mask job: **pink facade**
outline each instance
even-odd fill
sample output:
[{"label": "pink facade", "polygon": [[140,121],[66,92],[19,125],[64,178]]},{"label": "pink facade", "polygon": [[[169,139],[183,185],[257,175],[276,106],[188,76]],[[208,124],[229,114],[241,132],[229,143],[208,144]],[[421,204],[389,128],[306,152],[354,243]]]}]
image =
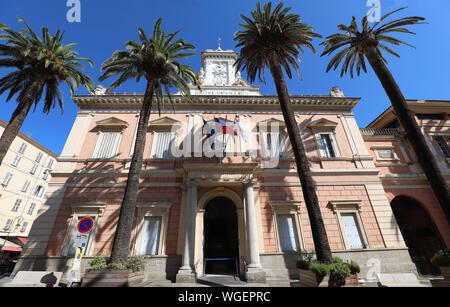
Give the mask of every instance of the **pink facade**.
[{"label": "pink facade", "polygon": [[[144,162],[129,255],[146,255],[146,275],[148,279],[179,279],[181,266],[187,263],[197,275],[208,273],[208,254],[214,251],[207,241],[214,228],[207,221],[235,225],[236,239],[229,239],[236,247],[232,254],[238,261],[237,274],[251,278],[246,265],[254,264],[267,282],[289,280],[295,272],[295,261],[299,250],[314,250],[308,215],[288,139],[272,146],[274,140],[286,132],[276,96],[253,95],[254,87],[240,81],[236,75],[236,83],[218,86],[209,84],[206,77],[204,86],[217,94],[194,94],[192,103],[179,96],[174,97],[175,114],[169,106],[159,118],[156,111],[151,115],[144,154]],[[450,229],[443,213],[421,172],[405,139],[396,134],[379,133],[385,113],[366,129],[358,129],[352,110],[360,98],[347,98],[333,89],[328,96],[291,96],[294,108],[311,167],[331,249],[336,256],[357,261],[361,265],[363,278],[370,280],[368,268],[370,259],[379,259],[385,272],[417,272],[390,204],[397,195],[411,196],[421,203],[436,225],[445,245],[450,246]],[[77,218],[90,215],[96,219],[95,231],[91,235],[85,256],[85,269],[89,259],[98,254],[109,255],[124,191],[134,140],[142,95],[119,94],[75,96],[80,110],[54,172],[46,207],[33,229],[29,244],[22,257],[21,268],[30,268],[37,257],[45,259],[47,268],[65,264],[67,272],[72,258],[70,250]],[[211,123],[216,118],[226,119],[237,130],[235,119],[239,120],[249,141],[244,141],[243,135],[236,135],[231,157],[206,157],[203,152],[197,157],[188,157],[193,152],[182,145],[182,157],[173,157],[163,139],[173,142],[189,139],[189,131],[200,131],[201,145],[208,147],[207,133],[204,129],[204,121]],[[225,212],[235,219],[236,224],[218,218],[212,208],[218,205],[229,200],[235,209]],[[214,60],[218,56],[225,58],[235,56],[233,52],[215,50],[203,55]],[[280,124],[279,134],[274,138],[265,134],[264,125]],[[287,155],[264,156],[263,152],[277,147],[282,151],[284,145],[287,149]],[[378,150],[392,150],[396,154],[386,159],[380,158]],[[158,225],[158,240],[151,241],[152,228],[147,225]],[[438,126],[448,138],[448,120]],[[449,160],[444,158],[441,162],[448,179]],[[273,157],[277,163],[265,165]],[[186,243],[191,248],[187,257]],[[107,152],[110,157],[98,157]],[[243,95],[244,89],[253,94]]]}]

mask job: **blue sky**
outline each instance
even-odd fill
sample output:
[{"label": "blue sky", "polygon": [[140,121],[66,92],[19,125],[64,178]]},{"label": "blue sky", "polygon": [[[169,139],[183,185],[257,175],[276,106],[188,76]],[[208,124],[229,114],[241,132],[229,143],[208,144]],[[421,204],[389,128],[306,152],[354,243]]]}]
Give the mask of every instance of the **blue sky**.
[{"label": "blue sky", "polygon": [[[96,65],[92,68],[87,66],[85,70],[97,84],[101,65],[115,50],[123,49],[126,40],[138,40],[137,27],[141,26],[149,35],[157,18],[163,17],[162,28],[168,32],[181,31],[178,36],[195,45],[197,55],[184,62],[198,71],[201,65],[201,51],[216,48],[220,36],[222,49],[234,49],[233,34],[239,30],[240,14],[248,15],[256,6],[256,0],[242,0],[215,1],[209,0],[167,0],[163,1],[133,0],[124,1],[102,0],[81,0],[81,23],[69,23],[66,18],[67,11],[66,0],[21,0],[11,1],[1,0],[0,21],[17,30],[24,26],[16,20],[21,15],[39,34],[42,26],[47,26],[52,34],[58,29],[65,30],[64,43],[79,43],[74,49],[82,56],[92,59]],[[396,35],[417,47],[395,47],[401,58],[387,56],[389,67],[407,99],[435,99],[450,100],[450,76],[448,72],[450,65],[450,42],[448,38],[450,25],[450,0],[380,0],[382,14],[407,5],[407,10],[396,14],[397,18],[415,15],[426,17],[429,24],[411,28],[418,35]],[[331,87],[338,85],[347,96],[362,98],[354,112],[359,126],[364,127],[391,104],[371,68],[358,78],[351,79],[349,75],[339,78],[339,71],[324,72],[331,57],[319,57],[324,48],[319,45],[322,39],[316,39],[314,43],[318,51],[315,55],[308,49],[302,57],[301,70],[303,81],[296,77],[286,83],[290,94],[327,95]],[[315,31],[325,37],[336,32],[338,23],[349,24],[353,15],[359,20],[368,12],[367,0],[324,0],[312,1],[286,0],[284,5],[292,7],[292,12],[299,14],[304,22],[314,27]],[[64,115],[57,107],[47,116],[41,112],[42,104],[26,118],[21,131],[56,153],[60,155],[79,108],[71,100],[68,87],[62,83],[61,88],[64,94]],[[16,104],[15,99],[7,103],[5,94],[0,96],[0,118],[8,122]],[[145,82],[138,84],[130,80],[115,92],[144,92]],[[262,94],[277,94],[271,77],[267,70],[265,84],[260,84]],[[87,94],[87,90],[81,87],[76,94]],[[7,70],[0,70],[0,78],[6,74]],[[106,86],[111,83],[112,79],[101,83]]]}]

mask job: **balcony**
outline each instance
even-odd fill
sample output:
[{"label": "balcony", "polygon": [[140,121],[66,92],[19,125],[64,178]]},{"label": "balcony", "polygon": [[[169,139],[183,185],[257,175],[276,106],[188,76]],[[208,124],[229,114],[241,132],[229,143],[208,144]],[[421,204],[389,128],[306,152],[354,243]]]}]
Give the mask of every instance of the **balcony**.
[{"label": "balcony", "polygon": [[400,136],[400,130],[397,128],[360,128],[360,131],[363,137],[368,136],[368,137],[379,136]]}]

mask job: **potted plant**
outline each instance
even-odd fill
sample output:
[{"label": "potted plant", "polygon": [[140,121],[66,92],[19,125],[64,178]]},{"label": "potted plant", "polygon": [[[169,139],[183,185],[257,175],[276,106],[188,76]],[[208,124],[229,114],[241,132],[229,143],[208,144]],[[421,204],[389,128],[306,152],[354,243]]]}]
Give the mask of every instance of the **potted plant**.
[{"label": "potted plant", "polygon": [[450,281],[450,251],[448,248],[441,251],[437,254],[431,258],[430,262],[434,265],[440,268],[440,270],[443,276],[446,281]]},{"label": "potted plant", "polygon": [[128,258],[126,262],[112,265],[108,263],[109,256],[97,256],[89,262],[91,268],[84,274],[82,282],[82,287],[128,287],[136,284],[142,282],[143,278],[143,272],[144,262],[142,256],[136,256]]},{"label": "potted plant", "polygon": [[318,287],[319,286],[320,287],[327,283],[327,279],[324,278],[329,274],[330,270],[330,268],[328,264],[316,262],[313,262],[310,267],[310,271],[314,273],[316,277]]},{"label": "potted plant", "polygon": [[313,262],[313,258],[314,252],[301,251],[300,253],[300,257],[297,259],[296,264],[297,269],[298,267],[299,275],[299,286],[304,287],[317,287],[318,283],[316,276],[316,274],[310,270],[310,267]]},{"label": "potted plant", "polygon": [[360,273],[360,268],[358,264],[354,261],[353,260],[349,262],[347,260],[346,264],[348,267],[350,271],[350,276],[346,278],[346,282],[345,285],[348,286],[359,286],[358,275],[356,274]]},{"label": "potted plant", "polygon": [[344,262],[341,258],[337,257],[333,257],[333,263],[329,265],[329,277],[328,286],[331,287],[341,287],[345,286],[346,282],[346,279],[351,276],[350,268],[349,267],[348,263]]}]

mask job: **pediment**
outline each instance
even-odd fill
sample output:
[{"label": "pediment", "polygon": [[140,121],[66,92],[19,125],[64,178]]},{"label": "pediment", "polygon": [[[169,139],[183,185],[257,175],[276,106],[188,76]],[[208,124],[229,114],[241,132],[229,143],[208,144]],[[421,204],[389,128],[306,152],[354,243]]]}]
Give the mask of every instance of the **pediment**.
[{"label": "pediment", "polygon": [[333,130],[337,127],[338,123],[332,121],[324,118],[322,118],[312,122],[308,125],[312,130],[316,130],[323,129]]},{"label": "pediment", "polygon": [[164,118],[159,118],[155,120],[149,122],[149,126],[158,127],[168,127],[176,125],[181,125],[181,122],[168,117],[162,117]]},{"label": "pediment", "polygon": [[96,122],[96,127],[109,128],[118,128],[123,129],[128,127],[128,123],[115,117],[112,117],[102,120]]},{"label": "pediment", "polygon": [[277,125],[278,125],[279,129],[285,129],[286,125],[284,121],[278,119],[272,118],[266,120],[258,122],[257,125],[261,130],[261,127],[263,131],[271,131],[271,127]]}]

